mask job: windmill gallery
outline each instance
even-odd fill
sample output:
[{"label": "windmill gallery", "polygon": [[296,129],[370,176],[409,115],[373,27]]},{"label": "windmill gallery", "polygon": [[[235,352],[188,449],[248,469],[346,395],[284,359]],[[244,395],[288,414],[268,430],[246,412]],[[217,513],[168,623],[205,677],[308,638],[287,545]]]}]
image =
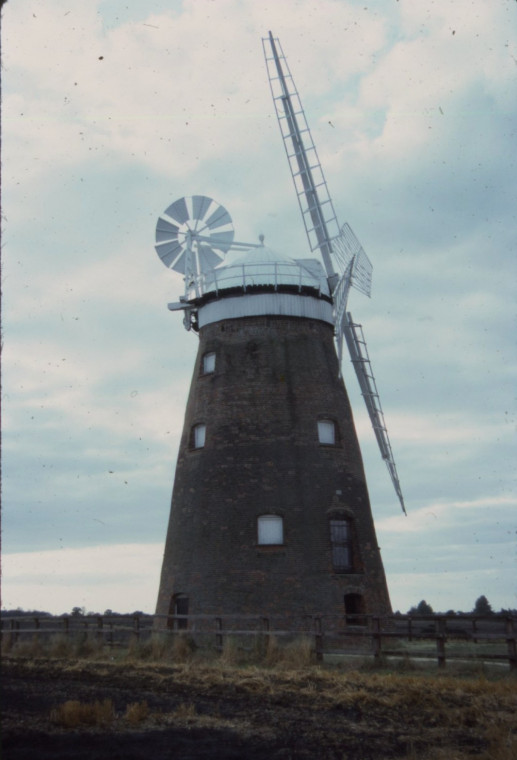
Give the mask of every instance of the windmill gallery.
[{"label": "windmill gallery", "polygon": [[294,618],[309,614],[347,615],[388,614],[391,606],[373,520],[362,460],[348,397],[340,372],[343,338],[347,344],[377,438],[402,507],[404,503],[363,334],[346,309],[350,286],[369,295],[372,267],[349,225],[339,226],[295,85],[278,40],[270,33],[263,43],[272,95],[311,251],[317,258],[296,258],[280,254],[264,245],[236,242],[230,215],[223,207],[203,194],[177,200],[158,218],[155,249],[165,265],[184,276],[185,292],[169,309],[183,311],[185,327],[200,337],[180,444],[157,605],[158,615],[199,615],[266,614]]}]

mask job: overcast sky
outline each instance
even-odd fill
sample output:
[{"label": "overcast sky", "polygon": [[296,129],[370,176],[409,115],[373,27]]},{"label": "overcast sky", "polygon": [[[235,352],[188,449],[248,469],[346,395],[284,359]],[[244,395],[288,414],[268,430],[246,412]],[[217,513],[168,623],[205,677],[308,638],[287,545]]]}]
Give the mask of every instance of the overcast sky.
[{"label": "overcast sky", "polygon": [[230,211],[238,240],[256,240],[262,232],[269,246],[294,257],[310,255],[270,95],[261,42],[270,29],[279,37],[303,102],[340,223],[349,222],[374,265],[372,300],[354,291],[348,304],[356,321],[363,323],[409,515],[404,517],[378,451],[348,357],[343,368],[361,442],[374,515],[394,610],[404,611],[424,598],[437,610],[471,610],[477,597],[484,593],[495,609],[517,607],[516,387],[517,113],[517,2],[513,0],[174,0],[10,0],[3,7],[3,405],[2,606],[65,612],[78,605],[93,611],[154,611],[178,445],[198,340],[165,305],[182,294],[182,278],[164,267],[153,249],[156,218],[174,199],[198,193],[213,197]]}]

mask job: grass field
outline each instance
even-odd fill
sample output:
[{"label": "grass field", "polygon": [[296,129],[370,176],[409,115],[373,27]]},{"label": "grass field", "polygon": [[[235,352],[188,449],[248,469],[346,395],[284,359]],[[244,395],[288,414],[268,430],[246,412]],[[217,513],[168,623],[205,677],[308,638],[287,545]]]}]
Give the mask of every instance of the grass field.
[{"label": "grass field", "polygon": [[262,651],[243,653],[230,638],[220,656],[194,650],[185,639],[172,646],[169,640],[159,639],[117,652],[106,651],[93,640],[76,643],[55,639],[45,647],[32,641],[5,648],[3,660],[3,759],[8,760],[40,759],[103,760],[119,757],[129,760],[172,758],[262,758],[306,760],[313,757],[346,760],[382,758],[404,758],[408,760],[517,760],[517,678],[506,669],[457,664],[444,669],[416,667],[409,657],[374,668],[371,660],[343,659],[336,664],[315,663],[309,642],[303,640],[281,647],[274,641]]}]

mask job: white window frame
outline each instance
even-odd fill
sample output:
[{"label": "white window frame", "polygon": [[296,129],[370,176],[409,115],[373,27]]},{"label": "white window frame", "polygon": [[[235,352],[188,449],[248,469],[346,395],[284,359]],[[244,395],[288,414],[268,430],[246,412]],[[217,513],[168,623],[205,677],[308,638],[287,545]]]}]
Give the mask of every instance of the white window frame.
[{"label": "white window frame", "polygon": [[193,429],[193,435],[192,439],[193,443],[193,447],[196,449],[202,448],[205,446],[206,436],[206,425],[202,423],[194,426]]},{"label": "white window frame", "polygon": [[216,354],[213,350],[204,354],[202,358],[202,374],[211,374],[215,372],[216,360]]},{"label": "white window frame", "polygon": [[318,420],[318,439],[320,444],[327,445],[336,445],[336,424],[333,420],[329,419]]},{"label": "white window frame", "polygon": [[264,515],[260,515],[257,520],[257,536],[259,545],[283,545],[284,541],[284,532],[283,519],[281,516],[270,514],[266,514]]}]

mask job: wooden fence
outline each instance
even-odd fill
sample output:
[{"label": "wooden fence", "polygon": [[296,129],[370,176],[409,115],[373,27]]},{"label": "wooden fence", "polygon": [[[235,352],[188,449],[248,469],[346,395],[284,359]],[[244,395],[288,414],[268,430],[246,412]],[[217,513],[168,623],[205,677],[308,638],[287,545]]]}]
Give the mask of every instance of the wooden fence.
[{"label": "wooden fence", "polygon": [[94,639],[109,647],[127,647],[130,642],[146,642],[153,636],[190,637],[198,646],[222,649],[228,636],[244,648],[252,648],[259,637],[265,643],[271,637],[287,641],[303,637],[311,640],[318,660],[333,655],[351,655],[372,656],[377,662],[384,658],[402,658],[416,660],[436,659],[439,668],[454,660],[492,662],[507,662],[511,670],[517,669],[517,616],[500,614],[484,617],[465,615],[440,615],[418,616],[396,615],[382,617],[359,615],[339,618],[321,615],[308,615],[296,620],[271,616],[185,615],[158,616],[134,614],[130,615],[1,616],[1,636],[13,643],[36,638],[40,641],[54,637]]}]

